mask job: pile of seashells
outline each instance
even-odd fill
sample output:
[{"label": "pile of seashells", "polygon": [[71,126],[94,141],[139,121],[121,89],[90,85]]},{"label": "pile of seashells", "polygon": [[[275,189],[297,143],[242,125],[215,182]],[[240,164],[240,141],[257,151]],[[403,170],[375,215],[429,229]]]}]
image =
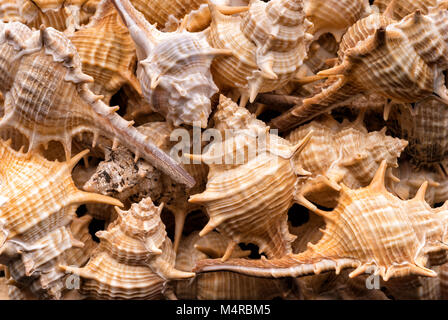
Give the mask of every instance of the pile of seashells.
[{"label": "pile of seashells", "polygon": [[448,90],[446,86],[448,63],[448,0],[437,0],[185,0],[0,0],[0,263],[2,267],[0,285],[1,299],[448,299]]}]

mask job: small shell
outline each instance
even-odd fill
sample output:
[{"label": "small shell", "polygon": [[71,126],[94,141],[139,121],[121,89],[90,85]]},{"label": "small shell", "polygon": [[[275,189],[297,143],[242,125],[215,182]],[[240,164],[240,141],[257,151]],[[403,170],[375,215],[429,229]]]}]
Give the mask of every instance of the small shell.
[{"label": "small shell", "polygon": [[[180,299],[219,300],[268,300],[278,297],[282,297],[288,294],[291,289],[289,281],[284,279],[266,279],[247,276],[231,272],[214,272],[216,273],[201,274],[194,278],[193,283],[189,280],[184,280],[176,281],[175,288],[176,296]],[[176,268],[185,271],[190,271],[195,265],[196,261],[207,258],[220,257],[225,253],[228,241],[229,240],[214,231],[201,238],[196,231],[182,240],[179,249],[176,260]],[[231,256],[232,258],[243,257],[250,254],[236,247]]]},{"label": "small shell", "polygon": [[383,161],[374,178],[368,187],[352,190],[342,184],[341,194],[338,205],[333,211],[324,211],[316,208],[310,210],[324,217],[326,226],[323,237],[316,245],[308,244],[307,251],[294,255],[290,254],[280,259],[264,260],[251,260],[237,259],[221,262],[214,260],[203,260],[198,263],[194,271],[215,271],[220,270],[233,271],[249,275],[269,277],[299,276],[331,270],[336,270],[336,275],[344,268],[357,268],[348,275],[352,278],[372,269],[386,281],[391,278],[417,275],[434,277],[438,274],[425,267],[428,260],[428,253],[446,250],[444,235],[448,221],[448,210],[444,207],[433,209],[423,200],[427,184],[424,183],[414,198],[406,201],[401,200],[387,191],[384,185],[386,170],[386,161]]},{"label": "small shell", "polygon": [[82,279],[80,293],[89,297],[99,299],[161,299],[167,280],[191,278],[194,273],[180,271],[174,268],[175,256],[171,243],[166,234],[165,228],[160,218],[160,214],[163,206],[155,207],[149,197],[137,204],[133,204],[128,211],[117,210],[119,217],[104,231],[97,232],[97,236],[101,239],[99,244],[86,266],[82,268],[66,266],[60,266],[66,271],[79,275]]},{"label": "small shell", "polygon": [[[194,154],[193,159],[201,160],[210,166],[206,190],[202,193],[191,196],[189,202],[204,205],[210,218],[205,228],[200,233],[201,237],[216,228],[219,232],[233,240],[229,245],[229,249],[224,258],[228,258],[233,246],[240,242],[256,244],[269,257],[279,257],[291,251],[291,242],[296,238],[288,232],[287,221],[287,212],[293,203],[293,190],[296,179],[296,173],[302,173],[299,166],[294,167],[290,159],[296,151],[301,149],[308,139],[309,135],[294,146],[287,141],[269,132],[263,122],[258,120],[244,108],[239,107],[229,99],[221,95],[217,111],[214,117],[216,129],[223,131],[228,128],[235,130],[225,137],[224,142],[217,139],[209,145],[207,151],[200,156]],[[257,146],[257,140],[260,147],[255,152],[249,152],[249,146]]]},{"label": "small shell", "polygon": [[300,142],[308,133],[313,132],[310,141],[294,159],[295,163],[301,165],[305,170],[310,171],[311,175],[298,178],[295,193],[296,199],[306,202],[311,201],[323,206],[331,208],[337,205],[340,188],[339,183],[341,182],[351,189],[367,186],[370,182],[383,159],[386,159],[389,166],[398,166],[397,159],[407,145],[407,141],[385,135],[385,130],[373,132],[368,132],[363,123],[362,117],[351,123],[346,120],[340,123],[329,116],[325,116],[292,131],[286,138],[292,143]]},{"label": "small shell", "polygon": [[82,65],[83,72],[95,79],[91,89],[95,94],[104,95],[103,101],[108,104],[111,96],[117,92],[119,88],[125,84],[133,86],[136,91],[140,91],[140,86],[133,72],[136,64],[136,58],[135,47],[133,42],[126,27],[121,20],[112,3],[108,0],[105,0],[100,3],[97,11],[88,24],[69,37],[71,41],[78,51]]},{"label": "small shell", "polygon": [[240,105],[244,106],[248,100],[252,103],[259,92],[267,92],[280,88],[293,78],[306,57],[308,48],[311,42],[312,36],[306,32],[311,23],[305,18],[301,0],[273,0],[267,3],[258,0],[250,2],[249,11],[239,16],[226,16],[219,12],[215,6],[209,5],[212,16],[212,23],[209,30],[208,40],[213,47],[223,49],[231,49],[232,56],[216,58],[212,64],[212,71],[215,79],[221,88],[235,88],[242,94]]}]

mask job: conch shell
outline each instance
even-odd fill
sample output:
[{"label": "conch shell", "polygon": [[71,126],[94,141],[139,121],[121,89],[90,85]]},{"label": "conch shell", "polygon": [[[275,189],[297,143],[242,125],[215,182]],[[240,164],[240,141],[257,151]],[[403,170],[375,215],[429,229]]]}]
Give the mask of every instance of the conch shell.
[{"label": "conch shell", "polygon": [[207,127],[209,114],[211,113],[211,104],[210,99],[218,90],[211,76],[210,66],[214,57],[222,55],[229,55],[230,51],[226,49],[214,49],[207,42],[205,32],[195,33],[190,33],[184,30],[182,26],[175,32],[165,33],[159,31],[145,20],[142,14],[135,9],[128,0],[112,0],[128,28],[137,48],[138,65],[137,74],[144,95],[155,111],[159,112],[170,122],[177,126],[184,124],[199,126],[203,128]]},{"label": "conch shell", "polygon": [[[215,128],[223,132],[228,129],[224,140],[212,142],[208,147],[207,151],[201,155],[191,155],[192,159],[202,161],[209,165],[208,181],[204,192],[190,197],[189,202],[201,204],[205,207],[210,218],[209,222],[200,233],[201,237],[216,228],[222,234],[232,239],[223,259],[227,259],[230,255],[234,246],[240,242],[256,244],[268,257],[280,257],[291,252],[291,242],[296,238],[288,232],[287,219],[287,211],[293,204],[293,191],[296,178],[296,174],[310,174],[296,166],[292,166],[291,158],[296,152],[300,151],[309,139],[310,134],[296,145],[291,144],[282,138],[268,132],[269,128],[262,121],[258,120],[244,108],[239,107],[231,100],[221,95],[217,111],[214,116]],[[256,152],[251,152],[250,148],[258,144]]]},{"label": "conch shell", "polygon": [[79,275],[82,280],[80,293],[92,298],[103,299],[160,299],[163,295],[168,280],[191,278],[195,273],[180,271],[174,268],[175,260],[175,254],[160,217],[163,206],[155,207],[149,197],[136,204],[133,204],[128,212],[117,209],[119,216],[105,231],[96,232],[101,240],[92,257],[84,268],[61,266],[65,271]]},{"label": "conch shell", "polygon": [[231,50],[232,56],[216,58],[212,64],[212,72],[215,80],[220,88],[236,88],[241,95],[240,106],[244,106],[248,100],[252,103],[259,92],[267,92],[280,88],[293,78],[306,57],[308,48],[313,38],[307,31],[311,24],[305,17],[303,10],[302,0],[273,0],[268,3],[257,0],[251,2],[248,11],[238,16],[225,16],[213,5],[209,3],[212,19],[208,39],[210,44],[216,48]]},{"label": "conch shell", "polygon": [[296,126],[321,114],[337,107],[358,93],[369,94],[375,93],[397,102],[416,102],[435,93],[444,101],[448,102],[443,71],[448,68],[448,60],[444,52],[448,50],[444,35],[448,29],[448,10],[441,10],[424,16],[419,10],[398,22],[382,15],[374,14],[360,20],[349,29],[342,39],[339,51],[339,62],[335,67],[318,72],[319,77],[328,77],[326,84],[320,93],[303,100],[302,104],[293,108],[286,113],[272,121],[272,125],[283,130]]},{"label": "conch shell", "polygon": [[378,132],[368,132],[363,123],[362,115],[354,123],[344,120],[341,124],[329,116],[323,116],[310,123],[300,127],[289,133],[286,139],[293,143],[300,142],[308,133],[313,132],[310,141],[294,159],[295,163],[311,173],[311,175],[298,177],[295,196],[297,201],[314,202],[322,206],[332,208],[336,206],[340,189],[340,181],[348,187],[354,189],[367,186],[384,158],[390,166],[398,167],[397,159],[408,144],[405,140],[390,137],[385,134],[386,128]]},{"label": "conch shell", "polygon": [[315,208],[308,208],[325,219],[326,225],[321,239],[316,245],[308,244],[307,251],[297,254],[289,254],[280,259],[264,260],[252,260],[236,259],[225,262],[214,260],[201,260],[193,271],[233,271],[249,275],[269,277],[301,276],[309,274],[318,274],[323,271],[335,270],[337,275],[344,268],[356,268],[349,274],[350,278],[372,270],[386,281],[391,278],[417,275],[435,277],[437,273],[425,267],[429,253],[448,249],[444,243],[448,219],[448,212],[445,206],[433,209],[423,200],[427,185],[426,181],[413,199],[405,201],[401,200],[387,191],[384,185],[387,166],[383,160],[369,187],[352,190],[341,184],[341,193],[338,205],[333,211],[325,211]]},{"label": "conch shell", "polygon": [[[171,158],[155,146],[132,126],[133,122],[124,121],[116,112],[117,108],[110,108],[101,101],[101,96],[94,95],[86,86],[94,80],[82,72],[79,57],[74,46],[64,34],[52,28],[45,28],[31,33],[27,27],[18,23],[4,24],[0,21],[0,38],[4,41],[0,48],[6,50],[5,60],[0,66],[6,73],[0,89],[5,96],[5,114],[0,123],[0,128],[14,126],[29,139],[29,149],[32,150],[51,141],[60,141],[64,147],[67,159],[70,159],[72,135],[87,131],[93,133],[93,145],[95,145],[100,133],[114,141],[114,146],[120,142],[134,152],[137,159],[141,155],[174,179],[190,186],[194,185],[194,179]],[[30,37],[27,42],[23,41],[26,36]]]}]

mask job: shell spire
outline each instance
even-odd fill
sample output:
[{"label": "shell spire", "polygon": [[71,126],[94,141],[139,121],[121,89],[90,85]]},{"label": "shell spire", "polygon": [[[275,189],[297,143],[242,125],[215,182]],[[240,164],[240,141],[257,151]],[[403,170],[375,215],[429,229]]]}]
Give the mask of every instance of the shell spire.
[{"label": "shell spire", "polygon": [[309,244],[307,250],[298,254],[290,254],[280,259],[264,260],[230,260],[224,263],[212,260],[205,260],[198,263],[194,271],[207,271],[228,270],[250,275],[269,277],[300,276],[334,270],[338,273],[344,268],[356,268],[350,273],[350,277],[356,277],[372,268],[386,281],[391,278],[412,275],[435,277],[437,273],[425,267],[428,253],[447,250],[443,243],[444,232],[448,219],[448,213],[445,208],[432,209],[423,199],[426,184],[423,185],[418,196],[408,201],[402,201],[388,192],[384,186],[387,164],[383,161],[369,186],[354,190],[349,189],[342,184],[341,195],[338,206],[331,212],[309,208],[324,218],[326,225],[323,236],[315,245]]},{"label": "shell spire", "polygon": [[80,293],[93,298],[102,299],[158,299],[162,297],[167,281],[175,279],[182,279],[194,277],[194,273],[181,271],[174,268],[175,254],[160,217],[163,205],[156,208],[149,197],[144,199],[137,204],[133,204],[128,211],[117,210],[119,215],[118,219],[111,223],[106,231],[96,232],[101,241],[86,266],[79,268],[62,265],[61,268],[68,272],[79,275],[82,279]]}]

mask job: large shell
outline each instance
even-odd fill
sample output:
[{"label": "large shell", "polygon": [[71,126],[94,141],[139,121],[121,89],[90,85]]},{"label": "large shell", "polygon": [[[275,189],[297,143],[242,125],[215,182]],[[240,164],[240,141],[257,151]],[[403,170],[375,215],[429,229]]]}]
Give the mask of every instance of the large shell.
[{"label": "large shell", "polygon": [[[86,87],[93,79],[82,72],[79,57],[75,48],[64,34],[52,28],[44,28],[31,34],[28,29],[19,23],[1,24],[2,30],[0,37],[13,37],[16,51],[6,40],[3,45],[8,50],[3,68],[7,74],[1,90],[5,95],[5,115],[0,122],[0,128],[14,126],[29,139],[29,148],[34,149],[53,140],[62,142],[68,159],[71,153],[71,141],[73,135],[85,131],[93,132],[94,136],[93,142],[94,146],[100,134],[125,145],[135,153],[137,158],[141,155],[177,181],[181,181],[190,186],[194,185],[194,179],[171,158],[155,146],[132,126],[133,122],[127,122],[115,113],[116,108],[110,108],[100,100],[101,96],[95,95]],[[30,38],[26,43],[22,42],[25,34]]]},{"label": "large shell", "polygon": [[354,189],[367,186],[378,168],[382,160],[386,159],[389,166],[398,167],[397,159],[408,144],[405,140],[390,137],[385,134],[385,130],[373,132],[367,132],[361,117],[354,122],[344,121],[340,124],[330,116],[324,116],[306,125],[300,127],[291,132],[286,138],[292,143],[296,143],[302,140],[308,133],[313,132],[310,141],[294,159],[295,162],[311,173],[311,175],[298,178],[296,189],[296,198],[307,201],[304,197],[311,201],[323,206],[331,208],[336,206],[340,189],[339,182],[343,183],[350,188]]},{"label": "large shell", "polygon": [[396,104],[391,106],[392,110],[390,116],[392,123],[388,125],[392,132],[397,136],[407,140],[409,145],[405,152],[409,155],[411,162],[418,167],[433,167],[441,164],[448,154],[448,104],[438,97],[431,96],[412,105],[408,104]]},{"label": "large shell", "polygon": [[[191,196],[188,201],[204,205],[211,220],[200,233],[201,237],[216,228],[219,232],[233,240],[229,245],[229,250],[226,254],[225,259],[230,254],[232,246],[240,242],[256,244],[269,257],[279,257],[291,251],[291,242],[296,238],[288,233],[287,220],[287,210],[293,205],[293,198],[292,194],[297,173],[303,173],[300,167],[294,167],[289,159],[307,142],[308,136],[294,146],[287,141],[275,135],[268,132],[269,128],[265,126],[263,122],[258,120],[244,108],[239,107],[229,99],[221,95],[218,110],[214,117],[216,129],[226,133],[225,139],[212,142],[205,153],[200,156],[194,155],[192,159],[199,159],[209,165],[209,172],[206,190],[202,193]],[[248,150],[258,144],[258,150]]]},{"label": "large shell", "polygon": [[133,204],[128,211],[117,210],[119,217],[104,231],[97,232],[97,236],[102,240],[85,267],[81,268],[62,266],[64,270],[79,275],[82,280],[80,293],[92,298],[103,299],[160,299],[163,295],[168,280],[190,278],[195,274],[174,269],[175,259],[175,254],[160,217],[160,213],[163,206],[155,207],[150,198],[146,198],[137,204]]},{"label": "large shell", "polygon": [[341,194],[338,205],[333,211],[325,211],[314,208],[309,209],[325,218],[326,226],[323,236],[316,245],[308,244],[307,251],[294,255],[288,255],[280,259],[264,260],[248,260],[240,259],[221,262],[214,260],[206,260],[199,262],[195,271],[227,270],[252,275],[268,277],[299,276],[333,270],[337,273],[346,268],[357,268],[349,274],[351,278],[373,269],[377,275],[381,275],[386,282],[390,278],[416,275],[436,277],[437,273],[425,267],[428,260],[428,253],[447,250],[444,240],[448,219],[448,212],[444,206],[433,210],[424,200],[424,194],[428,183],[423,184],[415,198],[405,201],[401,200],[387,191],[384,185],[386,170],[386,161],[383,161],[371,183],[368,187],[352,190],[342,184]]},{"label": "large shell", "polygon": [[269,92],[281,87],[293,78],[306,57],[308,48],[311,42],[312,36],[306,32],[311,24],[305,17],[301,0],[274,0],[267,3],[258,0],[251,2],[248,12],[244,13],[240,16],[226,16],[220,13],[215,6],[209,4],[212,16],[212,23],[210,27],[208,40],[214,48],[231,49],[232,55],[228,57],[217,57],[212,64],[213,77],[222,88],[236,88],[242,96],[240,105],[244,106],[248,99],[253,102],[259,92]]},{"label": "large shell", "polygon": [[207,42],[205,32],[195,33],[190,33],[180,28],[176,32],[164,33],[159,31],[145,20],[142,14],[135,9],[128,0],[115,0],[114,2],[128,28],[137,48],[137,56],[139,60],[137,75],[141,85],[143,94],[150,103],[155,111],[159,112],[170,122],[177,126],[184,123],[205,128],[208,122],[208,117],[211,111],[210,97],[218,91],[210,72],[210,65],[215,55],[230,54],[228,50],[213,49]]},{"label": "large shell", "polygon": [[330,33],[334,35],[338,42],[347,29],[370,12],[369,0],[329,0],[304,0],[304,9],[307,19],[313,23],[312,32],[316,38],[325,33]]},{"label": "large shell", "polygon": [[398,102],[415,102],[436,93],[446,102],[448,101],[443,71],[448,67],[448,60],[445,53],[448,49],[445,35],[448,29],[448,10],[443,10],[425,15],[418,11],[397,22],[378,14],[374,14],[360,20],[347,31],[341,43],[339,53],[339,64],[332,68],[319,72],[318,75],[329,78],[326,85],[321,92],[305,100],[299,105],[273,121],[273,125],[285,129],[302,123],[332,109],[361,92],[365,94],[376,93]]},{"label": "large shell", "polygon": [[67,162],[51,162],[32,152],[27,154],[17,152],[8,147],[7,143],[0,141],[0,173],[2,184],[0,191],[0,197],[3,203],[0,213],[0,219],[2,223],[2,232],[0,261],[9,267],[12,278],[18,283],[24,285],[32,280],[34,284],[30,287],[35,296],[46,297],[60,297],[61,283],[60,279],[65,275],[57,269],[58,259],[62,258],[63,253],[74,245],[79,246],[80,242],[74,239],[68,227],[75,215],[75,210],[80,203],[94,202],[106,204],[121,205],[120,201],[102,195],[80,191],[75,186],[70,174],[73,167],[86,152],[79,154]]},{"label": "large shell", "polygon": [[[283,279],[269,279],[246,276],[231,272],[214,272],[216,273],[201,274],[194,278],[193,283],[189,280],[184,280],[176,281],[175,288],[176,296],[180,299],[219,300],[237,300],[241,299],[252,300],[268,300],[277,297],[282,297],[287,295],[291,289],[290,281]],[[224,237],[216,232],[212,232],[201,238],[196,231],[187,237],[183,239],[179,248],[176,260],[176,268],[185,271],[191,271],[198,260],[221,257],[225,252],[228,240]],[[250,254],[236,247],[231,256],[232,258],[243,257]]]},{"label": "large shell", "polygon": [[71,41],[78,51],[82,65],[83,72],[95,79],[91,89],[96,94],[104,95],[103,101],[108,104],[111,96],[117,92],[119,88],[125,84],[132,86],[138,91],[140,91],[140,86],[134,74],[136,59],[135,47],[133,42],[126,27],[121,20],[112,3],[108,0],[104,0],[100,4],[95,14],[87,25],[82,28],[69,37]]}]

